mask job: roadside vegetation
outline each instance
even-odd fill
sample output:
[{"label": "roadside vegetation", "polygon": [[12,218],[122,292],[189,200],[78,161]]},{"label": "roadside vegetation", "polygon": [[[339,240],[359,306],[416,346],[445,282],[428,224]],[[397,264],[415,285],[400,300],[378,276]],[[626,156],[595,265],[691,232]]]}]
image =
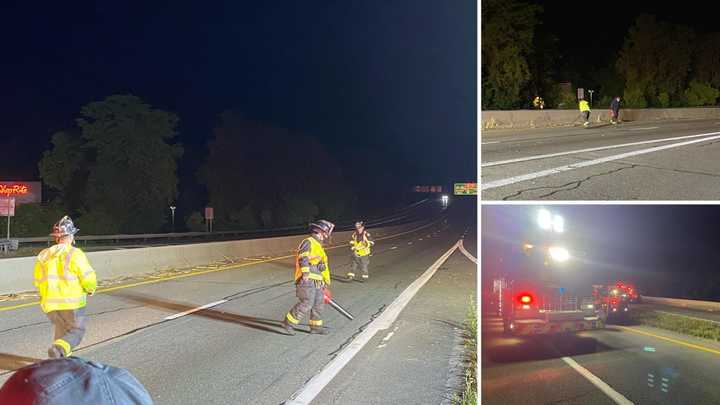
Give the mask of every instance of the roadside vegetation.
[{"label": "roadside vegetation", "polygon": [[464,383],[463,390],[453,398],[453,405],[474,405],[478,403],[477,384],[477,353],[478,348],[477,343],[478,330],[477,315],[477,309],[473,298],[468,309],[467,316],[464,324],[465,344],[465,360]]},{"label": "roadside vegetation", "polygon": [[666,313],[648,309],[636,309],[631,315],[631,319],[641,324],[655,327],[689,335],[713,340],[720,341],[720,323],[674,314]]}]

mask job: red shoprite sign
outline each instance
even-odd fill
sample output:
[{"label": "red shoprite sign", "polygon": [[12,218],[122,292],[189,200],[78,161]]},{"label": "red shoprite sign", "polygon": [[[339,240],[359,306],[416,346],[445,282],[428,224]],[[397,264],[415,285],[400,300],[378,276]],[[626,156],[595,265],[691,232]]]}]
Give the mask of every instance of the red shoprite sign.
[{"label": "red shoprite sign", "polygon": [[0,181],[0,198],[15,198],[16,204],[31,203],[37,203],[41,202],[41,182],[4,181]]}]

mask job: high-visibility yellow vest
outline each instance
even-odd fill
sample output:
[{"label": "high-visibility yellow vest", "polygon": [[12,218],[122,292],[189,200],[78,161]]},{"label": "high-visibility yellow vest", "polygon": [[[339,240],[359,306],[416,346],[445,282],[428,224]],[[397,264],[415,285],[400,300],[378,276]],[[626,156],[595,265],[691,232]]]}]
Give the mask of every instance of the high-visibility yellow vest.
[{"label": "high-visibility yellow vest", "polygon": [[296,282],[302,277],[303,273],[308,273],[308,278],[314,280],[323,281],[329,285],[330,283],[330,272],[327,255],[321,243],[313,237],[308,237],[302,241],[298,249],[294,278]]},{"label": "high-visibility yellow vest", "polygon": [[580,111],[584,112],[585,111],[590,111],[589,103],[585,100],[581,100],[579,103],[579,107]]},{"label": "high-visibility yellow vest", "polygon": [[353,232],[351,239],[350,244],[354,249],[356,255],[361,257],[371,255],[371,247],[374,243],[370,238],[369,232],[363,232],[362,237],[358,236],[357,232]]},{"label": "high-visibility yellow vest", "polygon": [[97,287],[97,281],[95,272],[89,263],[83,251],[68,244],[58,244],[39,252],[34,269],[34,283],[39,293],[41,307],[44,312],[78,309],[86,305],[87,293],[93,293]]}]

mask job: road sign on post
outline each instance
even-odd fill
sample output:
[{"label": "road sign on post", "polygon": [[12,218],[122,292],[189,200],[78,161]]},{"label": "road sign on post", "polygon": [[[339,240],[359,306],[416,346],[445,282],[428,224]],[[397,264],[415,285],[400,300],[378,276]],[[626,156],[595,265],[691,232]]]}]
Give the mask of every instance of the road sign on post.
[{"label": "road sign on post", "polygon": [[0,198],[0,215],[6,216],[7,220],[7,239],[10,240],[10,217],[15,215],[15,198]]},{"label": "road sign on post", "polygon": [[212,232],[212,224],[214,217],[214,211],[213,207],[205,207],[206,228],[208,232]]}]

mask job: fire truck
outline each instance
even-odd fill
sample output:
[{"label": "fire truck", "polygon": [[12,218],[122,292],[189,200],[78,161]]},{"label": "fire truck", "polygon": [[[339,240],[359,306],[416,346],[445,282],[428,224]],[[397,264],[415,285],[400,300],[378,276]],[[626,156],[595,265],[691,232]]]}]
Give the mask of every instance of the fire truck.
[{"label": "fire truck", "polygon": [[626,321],[630,310],[631,298],[626,289],[619,285],[620,283],[606,285],[593,285],[593,290],[594,306],[603,316],[608,322],[619,321]]},{"label": "fire truck", "polygon": [[572,332],[604,328],[607,313],[597,306],[599,302],[593,294],[592,284],[587,281],[586,275],[578,274],[570,252],[565,246],[564,220],[560,216],[545,210],[528,209],[521,218],[517,218],[503,230],[503,246],[492,252],[493,255],[503,255],[497,260],[503,263],[501,275],[494,279],[492,285],[492,302],[496,303],[497,314],[502,318],[504,333],[514,335],[539,335]]},{"label": "fire truck", "polygon": [[641,299],[639,294],[634,284],[626,282],[620,281],[615,282],[615,287],[620,290],[625,292],[628,296],[629,302],[634,303],[640,303]]}]

